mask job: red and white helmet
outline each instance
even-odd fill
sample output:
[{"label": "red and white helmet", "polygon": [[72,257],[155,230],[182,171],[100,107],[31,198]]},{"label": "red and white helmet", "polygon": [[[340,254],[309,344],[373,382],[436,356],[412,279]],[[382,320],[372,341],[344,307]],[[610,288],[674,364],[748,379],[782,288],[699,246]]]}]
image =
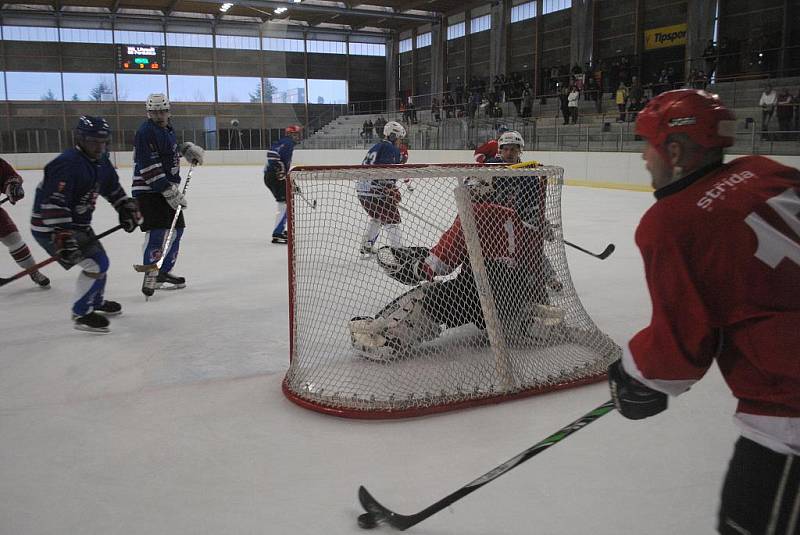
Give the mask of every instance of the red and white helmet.
[{"label": "red and white helmet", "polygon": [[635,133],[643,138],[653,146],[660,149],[671,134],[684,133],[694,142],[707,149],[733,146],[735,138],[735,116],[716,96],[702,90],[690,89],[679,89],[662,93],[655,97],[639,112],[636,122]]},{"label": "red and white helmet", "polygon": [[302,126],[295,124],[294,125],[290,125],[285,128],[285,133],[288,134],[295,134],[293,133],[300,134],[302,131]]}]

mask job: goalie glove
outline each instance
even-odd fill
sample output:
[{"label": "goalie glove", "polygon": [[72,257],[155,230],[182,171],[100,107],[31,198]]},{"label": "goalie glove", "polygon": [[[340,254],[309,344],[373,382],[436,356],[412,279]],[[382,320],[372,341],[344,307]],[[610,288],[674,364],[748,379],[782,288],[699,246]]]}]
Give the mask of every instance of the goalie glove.
[{"label": "goalie glove", "polygon": [[191,142],[185,142],[179,145],[179,151],[187,161],[194,165],[203,165],[204,149],[201,147]]},{"label": "goalie glove", "polygon": [[403,284],[410,285],[414,285],[428,278],[422,267],[422,263],[429,253],[429,249],[422,247],[392,247],[386,246],[380,248],[377,253],[377,262],[381,267],[389,276]]},{"label": "goalie glove", "polygon": [[179,206],[183,209],[187,209],[188,204],[183,193],[179,189],[177,184],[170,184],[170,186],[163,190],[161,193],[164,197],[166,201],[173,210],[177,210]]}]

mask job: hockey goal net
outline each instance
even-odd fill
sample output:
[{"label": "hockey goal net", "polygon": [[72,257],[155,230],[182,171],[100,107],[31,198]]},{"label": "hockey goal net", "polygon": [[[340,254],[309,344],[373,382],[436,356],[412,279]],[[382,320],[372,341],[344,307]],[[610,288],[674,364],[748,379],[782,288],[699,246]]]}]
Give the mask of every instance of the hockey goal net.
[{"label": "hockey goal net", "polygon": [[[560,200],[564,169],[551,166],[513,168],[494,165],[431,164],[395,166],[334,166],[293,168],[288,186],[290,315],[290,365],[282,387],[288,398],[306,408],[346,417],[367,418],[409,417],[516,398],[602,380],[608,365],[620,356],[620,348],[593,323],[577,296],[570,277],[562,235]],[[357,195],[370,184],[401,192],[400,203],[385,199],[376,214],[396,226],[379,226],[372,254],[361,253],[367,233],[370,205]],[[371,215],[375,219],[377,199],[372,197]]]}]

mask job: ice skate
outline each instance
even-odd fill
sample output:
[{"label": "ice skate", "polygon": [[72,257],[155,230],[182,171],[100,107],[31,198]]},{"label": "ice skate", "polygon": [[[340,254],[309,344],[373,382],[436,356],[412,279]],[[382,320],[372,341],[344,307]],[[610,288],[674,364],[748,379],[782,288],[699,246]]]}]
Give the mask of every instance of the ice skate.
[{"label": "ice skate", "polygon": [[175,276],[170,273],[163,273],[159,272],[156,281],[156,289],[165,290],[171,290],[182,289],[186,287],[185,277]]},{"label": "ice skate", "polygon": [[81,316],[73,314],[74,328],[77,330],[94,333],[103,334],[110,333],[109,325],[110,323],[107,318],[94,312],[91,312],[85,315]]},{"label": "ice skate", "polygon": [[94,306],[94,312],[102,314],[106,316],[111,316],[120,315],[122,312],[122,307],[120,303],[114,301],[104,300],[102,304]]},{"label": "ice skate", "polygon": [[32,281],[42,288],[46,289],[50,289],[50,279],[37,270],[29,275]]}]

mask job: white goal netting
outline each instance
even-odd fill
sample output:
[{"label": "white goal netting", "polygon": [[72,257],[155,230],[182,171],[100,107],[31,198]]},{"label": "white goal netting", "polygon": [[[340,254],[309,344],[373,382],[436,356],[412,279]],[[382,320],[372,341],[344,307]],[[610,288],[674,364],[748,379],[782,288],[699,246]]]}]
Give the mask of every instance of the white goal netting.
[{"label": "white goal netting", "polygon": [[283,385],[286,396],[305,407],[342,416],[376,418],[412,416],[503,400],[601,380],[608,365],[620,355],[620,348],[599,330],[585,311],[572,285],[563,243],[560,209],[563,168],[544,166],[514,169],[505,166],[455,165],[303,167],[292,170],[289,192],[291,364]]}]

